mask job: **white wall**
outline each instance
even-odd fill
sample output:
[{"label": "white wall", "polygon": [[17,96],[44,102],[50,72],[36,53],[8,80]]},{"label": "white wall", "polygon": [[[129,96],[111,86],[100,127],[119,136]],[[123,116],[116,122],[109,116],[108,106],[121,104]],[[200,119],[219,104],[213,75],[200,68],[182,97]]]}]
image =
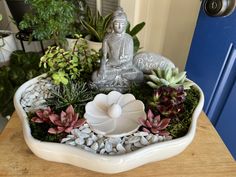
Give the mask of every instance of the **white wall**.
[{"label": "white wall", "polygon": [[124,9],[127,13],[128,17],[132,24],[137,24],[145,20],[146,26],[138,36],[139,36],[141,42],[142,50],[147,51],[159,53],[169,58],[182,70],[184,69],[188,54],[197,19],[200,6],[200,0],[127,0],[120,0],[120,4]]}]

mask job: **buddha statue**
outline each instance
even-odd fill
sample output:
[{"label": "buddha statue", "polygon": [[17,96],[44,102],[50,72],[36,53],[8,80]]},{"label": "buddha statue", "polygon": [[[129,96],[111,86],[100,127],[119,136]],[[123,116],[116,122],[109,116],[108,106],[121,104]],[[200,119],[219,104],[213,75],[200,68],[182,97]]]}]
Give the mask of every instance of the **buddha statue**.
[{"label": "buddha statue", "polygon": [[106,35],[103,41],[102,48],[102,58],[100,64],[100,69],[94,72],[92,78],[93,82],[98,88],[105,89],[123,91],[129,86],[130,82],[137,81],[143,81],[143,73],[133,65],[133,54],[134,50],[133,43],[133,39],[130,35],[126,33],[126,29],[128,22],[127,17],[122,8],[118,8],[113,14],[110,24],[111,32]]}]

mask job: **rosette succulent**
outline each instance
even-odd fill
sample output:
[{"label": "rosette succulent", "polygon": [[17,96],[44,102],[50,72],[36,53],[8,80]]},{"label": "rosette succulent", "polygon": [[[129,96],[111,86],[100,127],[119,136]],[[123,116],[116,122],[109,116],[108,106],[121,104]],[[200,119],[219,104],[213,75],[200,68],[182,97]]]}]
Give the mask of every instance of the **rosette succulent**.
[{"label": "rosette succulent", "polygon": [[36,116],[31,119],[32,122],[39,123],[46,123],[51,127],[48,129],[48,133],[53,134],[58,134],[63,132],[70,133],[71,130],[75,128],[77,128],[81,126],[85,123],[85,119],[79,119],[79,115],[77,112],[76,114],[72,105],[69,105],[65,112],[63,110],[59,115],[53,112],[50,107],[49,107],[44,110],[40,110],[36,111]]},{"label": "rosette succulent", "polygon": [[66,112],[62,111],[60,115],[56,114],[51,114],[49,117],[50,121],[57,127],[51,128],[49,128],[48,132],[52,134],[58,134],[63,132],[70,133],[72,129],[77,128],[84,124],[85,123],[85,119],[79,119],[79,114],[74,112],[74,109],[71,104],[66,110]]},{"label": "rosette succulent", "polygon": [[179,69],[177,68],[168,68],[168,67],[164,69],[158,68],[152,71],[152,74],[148,75],[147,78],[149,80],[147,83],[149,86],[155,89],[159,88],[161,86],[168,86],[176,88],[180,86],[183,86],[184,89],[190,89],[190,88],[194,83],[190,81],[186,80],[186,72],[179,72]]},{"label": "rosette succulent", "polygon": [[156,90],[154,95],[153,100],[150,104],[151,106],[156,107],[160,114],[166,117],[172,118],[176,117],[177,114],[183,111],[184,107],[184,103],[186,95],[184,91],[183,86],[177,87],[179,88],[175,88],[164,86],[162,86]]},{"label": "rosette succulent", "polygon": [[160,115],[154,116],[153,112],[149,108],[147,115],[147,119],[140,119],[140,124],[141,122],[142,128],[141,126],[142,131],[155,134],[158,134],[162,136],[168,136],[169,134],[169,132],[165,130],[168,126],[170,122],[170,120],[172,119],[168,118],[161,119]]},{"label": "rosette succulent", "polygon": [[53,113],[50,107],[47,108],[43,110],[42,109],[38,110],[35,112],[37,116],[33,117],[31,120],[32,122],[39,123],[50,122],[49,116],[52,114],[53,114]]}]

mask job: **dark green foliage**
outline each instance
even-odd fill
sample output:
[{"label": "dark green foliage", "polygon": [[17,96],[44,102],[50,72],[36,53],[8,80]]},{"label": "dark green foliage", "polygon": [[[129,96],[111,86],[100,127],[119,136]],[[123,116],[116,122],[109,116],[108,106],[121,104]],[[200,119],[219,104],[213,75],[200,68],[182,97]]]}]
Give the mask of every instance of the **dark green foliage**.
[{"label": "dark green foliage", "polygon": [[142,83],[138,84],[136,83],[132,83],[128,91],[126,92],[128,93],[132,93],[135,97],[137,99],[142,101],[146,106],[145,105],[146,111],[150,108],[146,105],[148,105],[149,101],[153,96],[153,90],[151,89],[150,88],[146,83]]},{"label": "dark green foliage", "polygon": [[66,35],[73,34],[74,34],[73,30],[74,30],[73,24],[75,21],[76,10],[74,5],[72,1],[58,0],[25,0],[25,2],[31,6],[32,10],[31,12],[25,14],[22,21],[21,21],[19,25],[20,29],[24,30],[31,29],[32,31],[32,36],[36,39],[40,40],[44,40],[53,39],[57,46],[58,45],[62,45],[64,44]]},{"label": "dark green foliage", "polygon": [[32,117],[33,116],[28,116],[29,118],[30,127],[31,129],[31,133],[34,138],[42,141],[51,142],[58,142],[58,143],[60,142],[62,138],[66,137],[67,133],[53,134],[48,133],[48,129],[50,128],[50,125],[46,123],[40,123],[42,124],[36,123],[35,123],[31,121],[30,120]]},{"label": "dark green foliage", "polygon": [[81,21],[83,26],[87,31],[87,33],[91,36],[91,40],[97,42],[102,42],[104,38],[108,28],[112,15],[112,13],[107,15],[104,18],[98,11],[95,15],[91,12],[90,8],[87,8],[87,12],[88,16],[87,19],[85,19]]},{"label": "dark green foliage", "polygon": [[134,45],[134,53],[138,53],[137,52],[140,48],[140,42],[137,36],[137,32],[138,33],[142,30],[145,25],[145,22],[142,22],[133,27],[133,29],[130,29],[130,24],[128,23],[126,31],[126,33],[130,34],[132,36]]},{"label": "dark green foliage", "polygon": [[168,130],[174,138],[175,138],[183,136],[187,133],[192,120],[191,118],[193,113],[193,112],[198,104],[200,96],[200,94],[198,90],[196,88],[192,87],[190,87],[192,88],[186,91],[187,94],[186,99],[184,103],[184,112],[179,114],[178,116],[178,120],[172,121],[168,128],[167,128]]},{"label": "dark green foliage", "polygon": [[83,115],[85,110],[85,106],[87,102],[92,101],[94,97],[98,92],[99,91],[94,91],[89,88],[87,83],[81,82],[77,83],[73,81],[70,80],[67,85],[59,84],[61,85],[57,87],[57,89],[51,92],[52,94],[52,98],[48,98],[45,103],[53,109],[59,112],[64,109],[70,105],[72,105],[74,108],[76,110],[74,111],[79,113],[79,115]]},{"label": "dark green foliage", "polygon": [[15,92],[19,86],[28,80],[39,75],[44,72],[41,68],[40,70],[38,66],[40,59],[40,55],[37,53],[33,52],[29,52],[25,53],[24,51],[17,50],[12,53],[10,57],[10,65],[8,66],[4,66],[0,68],[0,113],[4,116],[12,114],[14,110],[13,102],[13,97]]}]

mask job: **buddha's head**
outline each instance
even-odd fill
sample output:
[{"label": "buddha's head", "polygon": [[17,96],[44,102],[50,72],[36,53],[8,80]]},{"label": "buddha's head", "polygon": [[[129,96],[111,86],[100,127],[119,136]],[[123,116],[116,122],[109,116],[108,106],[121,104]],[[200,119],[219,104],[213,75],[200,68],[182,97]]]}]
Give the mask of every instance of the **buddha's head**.
[{"label": "buddha's head", "polygon": [[113,14],[112,23],[112,27],[115,33],[121,34],[125,32],[126,31],[127,23],[127,17],[125,13],[121,7],[119,7]]}]

